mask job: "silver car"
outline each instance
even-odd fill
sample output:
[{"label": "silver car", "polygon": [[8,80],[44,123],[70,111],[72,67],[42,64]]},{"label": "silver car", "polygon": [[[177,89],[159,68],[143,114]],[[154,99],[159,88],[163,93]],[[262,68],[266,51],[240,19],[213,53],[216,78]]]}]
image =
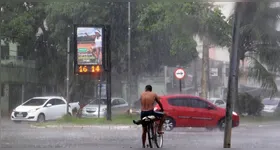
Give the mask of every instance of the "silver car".
[{"label": "silver car", "polygon": [[[107,112],[107,99],[103,98],[102,98],[100,102],[100,112],[99,112],[99,100],[94,100],[92,101],[83,108],[82,113],[82,117],[87,118],[94,118],[98,117],[98,113],[101,113],[100,114],[100,117],[105,117]],[[112,96],[111,102],[112,106],[111,111],[112,109],[112,115],[116,115],[123,114],[127,111],[128,107],[128,103],[123,98],[113,97]]]},{"label": "silver car", "polygon": [[209,101],[215,105],[223,108],[226,108],[226,102],[223,100],[219,98],[210,98]]}]

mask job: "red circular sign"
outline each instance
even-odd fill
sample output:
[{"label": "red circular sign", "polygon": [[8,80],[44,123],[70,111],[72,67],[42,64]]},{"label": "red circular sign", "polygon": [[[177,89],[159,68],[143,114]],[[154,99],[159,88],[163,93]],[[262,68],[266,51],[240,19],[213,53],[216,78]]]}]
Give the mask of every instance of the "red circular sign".
[{"label": "red circular sign", "polygon": [[179,79],[183,79],[184,78],[186,73],[185,72],[183,69],[179,68],[175,70],[177,71],[174,72],[176,78]]}]

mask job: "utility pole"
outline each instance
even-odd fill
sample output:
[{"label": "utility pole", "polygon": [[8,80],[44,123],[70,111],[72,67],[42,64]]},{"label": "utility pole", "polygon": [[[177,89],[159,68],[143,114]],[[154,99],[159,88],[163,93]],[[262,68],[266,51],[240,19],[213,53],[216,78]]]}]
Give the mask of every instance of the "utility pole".
[{"label": "utility pole", "polygon": [[2,41],[1,40],[2,40],[1,35],[1,21],[0,23],[0,125],[1,125],[2,111],[2,77],[1,79],[2,75],[1,77],[2,73],[2,61],[1,63],[2,59],[1,57],[2,50],[1,49],[2,45]]},{"label": "utility pole", "polygon": [[[0,10],[0,125],[1,127],[2,112],[2,76],[1,76],[3,71],[2,70],[2,58],[1,53],[2,55],[2,48],[1,50],[2,46],[2,34],[1,27],[2,21],[1,16],[2,16],[1,14],[3,10],[2,9],[1,7]],[[1,129],[0,131],[0,136],[1,134]],[[1,141],[0,144],[1,146]]]},{"label": "utility pole", "polygon": [[224,140],[224,148],[231,148],[231,143],[232,117],[232,113],[234,104],[234,100],[238,98],[237,97],[238,93],[237,94],[238,78],[239,60],[238,53],[239,39],[240,27],[241,17],[243,9],[242,6],[243,2],[236,2],[234,22],[232,40],[232,46],[230,64],[230,70],[229,74],[228,85],[226,111],[225,125]]},{"label": "utility pole", "polygon": [[66,114],[68,114],[69,110],[69,96],[70,98],[69,93],[69,77],[70,63],[69,65],[70,61],[70,36],[68,36],[67,39],[67,66],[66,64],[67,70],[66,85],[66,102],[67,100]]},{"label": "utility pole", "polygon": [[[2,33],[1,28],[2,21],[1,17],[2,9],[0,6],[0,126],[1,128],[2,121],[2,76],[1,76],[3,71],[2,70],[2,61],[1,63],[2,59],[2,55],[1,57],[2,49],[1,51],[2,43],[2,35],[1,31]],[[0,138],[0,145],[2,144],[2,140]],[[0,135],[2,135],[1,129],[0,130]]]},{"label": "utility pole", "polygon": [[127,82],[127,100],[129,104],[129,110],[131,110],[131,102],[132,104],[131,99],[131,44],[130,46],[131,42],[130,44],[131,40],[131,9],[130,2],[128,2],[128,46],[127,44],[128,48],[127,50],[128,56],[128,67]]}]

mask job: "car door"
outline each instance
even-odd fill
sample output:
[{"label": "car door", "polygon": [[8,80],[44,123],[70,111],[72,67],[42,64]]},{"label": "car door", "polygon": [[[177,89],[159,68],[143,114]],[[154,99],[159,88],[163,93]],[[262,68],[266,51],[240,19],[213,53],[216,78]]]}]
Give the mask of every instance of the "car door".
[{"label": "car door", "polygon": [[52,115],[53,120],[54,119],[58,119],[60,117],[61,109],[60,111],[61,107],[61,104],[60,106],[58,102],[57,104],[58,100],[55,98],[51,100],[53,101],[53,103],[51,107],[50,106],[52,113],[51,111]]},{"label": "car door", "polygon": [[[44,108],[45,110],[44,113],[47,121],[48,120],[54,120],[55,118],[55,99],[52,99],[48,100],[49,101],[45,104]],[[48,104],[52,104],[52,106],[48,107],[47,106]]]},{"label": "car door", "polygon": [[193,108],[193,112],[191,114],[191,126],[194,127],[200,127],[213,126],[213,124],[217,123],[215,122],[216,118],[215,119],[216,110],[214,109],[208,109],[208,106],[213,106],[211,107],[216,108],[211,103],[207,103],[207,102],[201,99],[197,98],[191,98],[191,107]]},{"label": "car door", "polygon": [[128,109],[128,103],[123,99],[119,98],[118,101],[118,105],[116,105],[117,113],[120,114],[124,114]]},{"label": "car door", "polygon": [[59,99],[55,99],[56,103],[57,111],[57,118],[59,118],[63,117],[66,113],[66,105],[67,105],[63,100]]},{"label": "car door", "polygon": [[183,97],[173,97],[175,98],[170,98],[169,97],[168,102],[170,106],[168,109],[168,112],[170,116],[174,117],[174,118],[176,121],[176,126],[181,127],[187,127],[191,125],[189,124],[190,118],[190,109],[188,107],[188,100],[190,99]]}]

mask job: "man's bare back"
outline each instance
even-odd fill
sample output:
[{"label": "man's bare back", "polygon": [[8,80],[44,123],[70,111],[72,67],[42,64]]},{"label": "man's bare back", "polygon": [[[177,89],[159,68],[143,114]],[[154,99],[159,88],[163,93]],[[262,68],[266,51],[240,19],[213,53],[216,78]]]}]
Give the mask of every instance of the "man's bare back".
[{"label": "man's bare back", "polygon": [[149,111],[154,109],[154,104],[157,98],[158,99],[159,99],[157,95],[153,92],[146,91],[142,93],[141,96],[141,111]]}]

